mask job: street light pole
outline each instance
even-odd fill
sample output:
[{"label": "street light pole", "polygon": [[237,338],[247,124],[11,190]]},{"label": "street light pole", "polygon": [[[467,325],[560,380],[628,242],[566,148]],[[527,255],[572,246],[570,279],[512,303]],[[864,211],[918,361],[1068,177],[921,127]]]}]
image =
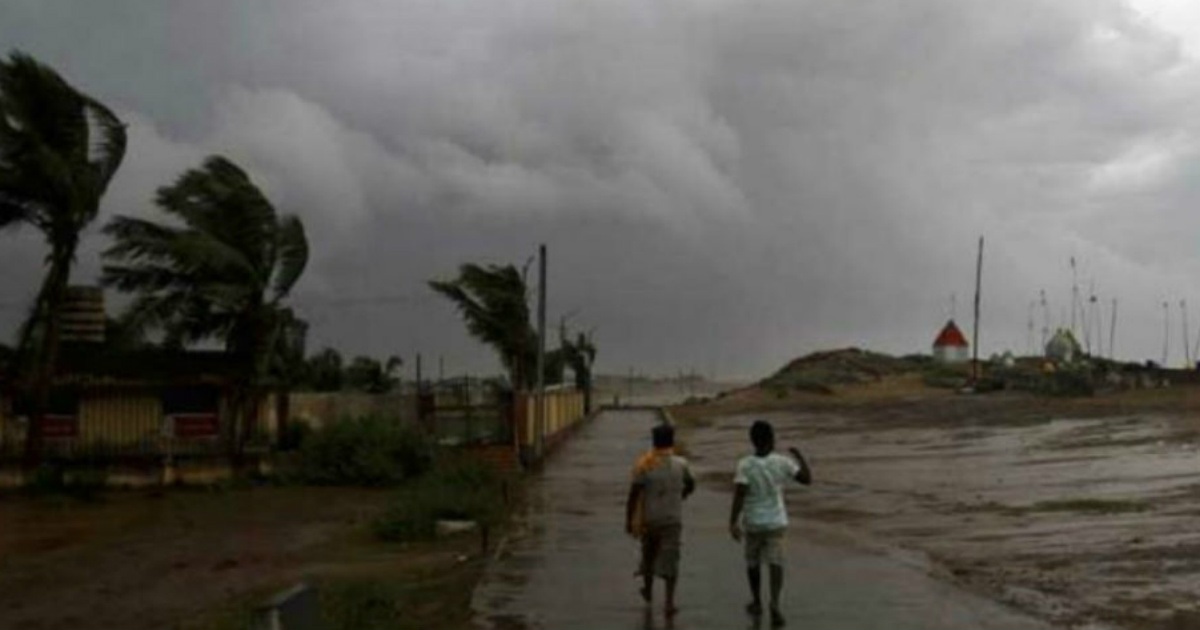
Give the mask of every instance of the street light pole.
[{"label": "street light pole", "polygon": [[543,243],[539,248],[538,318],[538,350],[536,366],[537,372],[537,388],[535,418],[538,440],[537,448],[539,457],[544,456],[545,452],[546,424],[545,389],[545,338],[546,316],[546,274],[547,256],[546,247]]}]

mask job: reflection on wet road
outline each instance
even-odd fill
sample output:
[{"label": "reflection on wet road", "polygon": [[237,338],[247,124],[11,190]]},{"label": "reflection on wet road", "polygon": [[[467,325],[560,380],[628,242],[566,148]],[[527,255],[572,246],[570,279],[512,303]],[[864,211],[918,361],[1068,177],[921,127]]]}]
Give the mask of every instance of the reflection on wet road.
[{"label": "reflection on wet road", "polygon": [[[687,629],[755,627],[741,608],[748,599],[740,547],[729,538],[726,526],[730,495],[721,490],[721,472],[713,466],[695,471],[702,486],[685,506],[684,544],[678,600],[682,611],[668,624],[657,605],[649,610],[637,595],[634,574],[638,545],[623,532],[623,507],[631,463],[647,445],[656,414],[642,410],[603,413],[571,438],[529,485],[525,533],[513,539],[475,592],[473,604],[479,626],[493,628],[665,628]],[[796,518],[789,533],[784,608],[791,628],[1044,628],[1045,624],[929,576],[920,562],[899,553],[856,545],[831,543],[829,535],[816,535],[812,525]],[[803,495],[792,494],[792,514],[803,513]]]}]

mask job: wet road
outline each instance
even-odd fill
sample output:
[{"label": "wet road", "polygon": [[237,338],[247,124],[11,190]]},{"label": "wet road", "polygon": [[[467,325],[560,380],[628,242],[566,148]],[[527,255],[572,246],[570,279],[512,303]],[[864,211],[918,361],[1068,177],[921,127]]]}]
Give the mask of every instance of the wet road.
[{"label": "wet road", "polygon": [[[688,630],[756,627],[741,609],[748,598],[740,546],[729,538],[726,526],[730,497],[717,480],[727,472],[693,467],[701,486],[685,505],[683,555],[678,601],[681,611],[670,624],[661,613],[661,581],[656,586],[655,608],[649,609],[639,598],[634,574],[638,545],[623,532],[623,506],[628,487],[628,471],[638,454],[646,448],[657,414],[645,411],[608,411],[592,421],[553,455],[543,474],[530,482],[526,533],[513,539],[474,593],[473,604],[478,625],[491,628],[669,628]],[[930,576],[920,559],[896,551],[851,543],[835,543],[828,531],[796,518],[789,532],[783,609],[790,628],[1046,628],[1043,623]],[[791,498],[791,513],[803,513],[803,496]]]}]

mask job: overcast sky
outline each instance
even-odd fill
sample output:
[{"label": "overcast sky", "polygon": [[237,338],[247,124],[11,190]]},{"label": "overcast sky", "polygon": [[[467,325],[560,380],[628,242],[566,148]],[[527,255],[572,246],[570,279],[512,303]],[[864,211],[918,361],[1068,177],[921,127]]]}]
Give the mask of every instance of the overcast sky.
[{"label": "overcast sky", "polygon": [[[305,220],[314,254],[293,301],[312,325],[310,347],[332,344],[350,353],[444,356],[448,372],[493,371],[496,359],[465,336],[455,312],[425,287],[426,279],[449,276],[464,261],[522,264],[545,241],[550,251],[550,319],[571,311],[573,327],[595,328],[601,371],[670,373],[690,369],[726,376],[759,376],[813,349],[854,345],[892,352],[927,351],[956,294],[958,320],[969,330],[976,238],[986,235],[981,352],[1027,349],[1030,304],[1047,291],[1051,327],[1069,319],[1072,255],[1084,298],[1094,280],[1107,345],[1112,297],[1119,299],[1116,354],[1129,359],[1162,359],[1164,300],[1170,301],[1171,363],[1183,363],[1180,299],[1192,300],[1192,343],[1200,318],[1200,10],[1191,0],[819,0],[208,0],[204,2],[1,0],[0,49],[23,49],[55,67],[77,86],[107,103],[129,124],[129,151],[78,260],[75,281],[94,280],[105,239],[97,230],[113,213],[153,216],[152,192],[213,152],[241,162],[281,210]],[[40,279],[43,245],[29,230],[0,233],[0,330],[12,331]],[[1037,308],[1034,337],[1040,340],[1043,312]]]}]

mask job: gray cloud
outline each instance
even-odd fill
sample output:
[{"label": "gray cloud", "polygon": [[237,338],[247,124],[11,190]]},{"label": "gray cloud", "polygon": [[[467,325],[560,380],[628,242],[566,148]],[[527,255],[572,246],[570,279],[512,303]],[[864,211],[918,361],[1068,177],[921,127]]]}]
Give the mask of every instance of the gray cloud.
[{"label": "gray cloud", "polygon": [[[314,240],[314,264],[298,289],[297,304],[314,323],[313,339],[357,352],[446,354],[454,369],[492,369],[495,361],[463,334],[453,312],[424,289],[424,279],[450,274],[462,260],[521,263],[544,240],[551,250],[551,317],[578,308],[575,323],[598,327],[602,369],[700,370],[760,374],[798,353],[832,345],[865,345],[896,352],[925,350],[957,292],[959,319],[967,319],[976,237],[987,234],[984,352],[1025,347],[1028,304],[1044,288],[1060,321],[1069,295],[1069,256],[1080,259],[1081,280],[1122,301],[1118,353],[1130,358],[1157,358],[1161,352],[1161,300],[1188,297],[1197,273],[1197,125],[1190,109],[1198,94],[1200,66],[1177,41],[1116,0],[837,2],[765,0],[531,2],[352,1],[159,3],[124,0],[102,10],[65,2],[15,0],[0,8],[0,43],[32,52],[114,107],[131,123],[130,152],[103,212],[149,213],[152,191],[210,152],[223,152],[244,163],[282,209],[302,215]],[[41,259],[35,236],[0,235],[0,292],[16,300],[33,292]],[[102,239],[95,235],[80,256],[80,278],[94,274]],[[0,325],[10,326],[20,312],[0,308]]]}]

